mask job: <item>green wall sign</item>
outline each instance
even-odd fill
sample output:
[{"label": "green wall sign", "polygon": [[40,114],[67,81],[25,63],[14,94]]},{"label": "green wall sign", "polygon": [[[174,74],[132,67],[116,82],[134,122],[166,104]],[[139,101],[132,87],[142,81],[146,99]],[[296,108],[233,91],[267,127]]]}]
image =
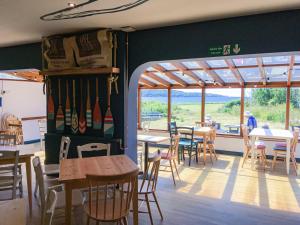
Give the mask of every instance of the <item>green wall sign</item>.
[{"label": "green wall sign", "polygon": [[241,49],[239,44],[226,44],[222,46],[210,47],[208,50],[208,52],[210,56],[221,56],[236,55],[240,53]]}]

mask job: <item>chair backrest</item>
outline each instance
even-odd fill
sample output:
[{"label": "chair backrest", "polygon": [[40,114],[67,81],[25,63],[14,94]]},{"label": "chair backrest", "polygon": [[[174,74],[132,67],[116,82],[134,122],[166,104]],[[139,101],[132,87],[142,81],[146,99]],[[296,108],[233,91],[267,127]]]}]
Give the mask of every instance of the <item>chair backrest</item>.
[{"label": "chair backrest", "polygon": [[45,187],[44,180],[43,172],[41,164],[40,159],[39,157],[34,157],[32,161],[33,167],[35,172],[37,185],[38,187],[40,199],[41,204],[41,208],[44,209],[46,205]]},{"label": "chair backrest", "polygon": [[196,127],[211,127],[212,125],[212,124],[208,122],[204,122],[196,121],[195,124]]},{"label": "chair backrest", "polygon": [[148,132],[150,128],[151,122],[150,120],[144,120],[142,123],[142,129],[144,132]]},{"label": "chair backrest", "polygon": [[56,205],[57,199],[57,194],[55,190],[49,190],[47,196],[45,207],[43,210],[42,215],[42,225],[50,225],[52,224],[52,220],[54,213]]},{"label": "chair backrest", "polygon": [[293,137],[291,145],[291,153],[294,153],[295,154],[297,147],[299,136],[299,132],[300,132],[299,128],[295,128],[293,133]]},{"label": "chair backrest", "polygon": [[5,161],[5,159],[14,159],[14,161],[11,171],[13,175],[13,180],[12,195],[12,199],[15,199],[16,197],[17,181],[18,171],[19,155],[19,151],[0,151],[0,159]]},{"label": "chair backrest", "polygon": [[89,175],[88,173],[86,177],[89,185],[88,198],[88,214],[100,221],[117,221],[122,218],[126,217],[129,213],[134,187],[137,177],[139,171],[136,169],[135,171],[125,174],[113,176],[105,176]]},{"label": "chair backrest", "polygon": [[158,179],[158,176],[161,158],[160,155],[155,155],[154,157],[150,157],[149,156],[146,170],[143,176],[143,179],[139,191],[145,190],[155,192]]},{"label": "chair backrest", "polygon": [[216,136],[216,129],[215,128],[211,128],[211,132],[209,138],[209,139],[213,144],[215,142]]},{"label": "chair backrest", "polygon": [[98,152],[106,152],[106,155],[109,156],[110,154],[110,145],[108,142],[107,144],[101,143],[88,143],[90,144],[80,145],[82,146],[77,146],[78,157],[81,158],[82,158],[82,152],[93,152],[97,151]]},{"label": "chair backrest", "polygon": [[241,125],[243,138],[245,147],[248,149],[251,148],[251,145],[249,137],[248,128],[246,125],[243,124]]},{"label": "chair backrest", "polygon": [[59,161],[63,160],[61,159],[66,159],[68,155],[68,153],[71,141],[69,137],[63,136],[62,135],[60,147]]},{"label": "chair backrest", "polygon": [[179,135],[173,135],[171,138],[171,144],[168,150],[168,155],[169,155],[173,157],[177,157],[179,145],[180,137]]},{"label": "chair backrest", "polygon": [[173,135],[177,135],[177,131],[176,127],[177,127],[175,120],[174,122],[170,122],[168,125],[168,130],[171,138]]},{"label": "chair backrest", "polygon": [[177,127],[177,132],[178,132],[180,136],[180,140],[190,144],[191,146],[193,145],[194,135],[194,128],[192,127]]},{"label": "chair backrest", "polygon": [[16,135],[12,134],[0,134],[0,145],[12,145],[10,146],[16,145]]}]

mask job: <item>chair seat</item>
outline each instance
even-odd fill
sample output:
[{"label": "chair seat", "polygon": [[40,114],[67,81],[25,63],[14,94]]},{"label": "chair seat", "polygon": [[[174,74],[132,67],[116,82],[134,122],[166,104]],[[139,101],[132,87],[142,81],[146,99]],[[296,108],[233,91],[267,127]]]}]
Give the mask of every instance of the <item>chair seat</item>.
[{"label": "chair seat", "polygon": [[255,144],[255,148],[261,150],[266,148],[266,146],[264,142],[260,141],[256,141]]},{"label": "chair seat", "polygon": [[[191,141],[189,140],[180,140],[179,143],[180,146],[191,146]],[[192,144],[193,146],[197,144],[196,142],[192,142]]]},{"label": "chair seat", "polygon": [[[11,188],[13,187],[14,177],[15,176],[1,176],[0,179],[0,189],[7,188]],[[17,175],[17,185],[22,179],[22,175]]]},{"label": "chair seat", "polygon": [[59,164],[45,164],[44,167],[44,174],[47,175],[55,175],[59,174],[59,170],[60,170],[59,168]]},{"label": "chair seat", "polygon": [[275,147],[281,147],[286,148],[286,142],[276,142],[275,145]]},{"label": "chair seat", "polygon": [[176,158],[176,156],[171,154],[167,152],[162,152],[160,153],[161,159],[168,160],[170,160]]},{"label": "chair seat", "polygon": [[204,141],[204,139],[199,137],[195,137],[197,138],[194,138],[194,142],[197,143],[203,143]]},{"label": "chair seat", "polygon": [[[77,206],[82,205],[83,201],[82,195],[80,191],[78,190],[73,190],[72,193],[72,204],[73,206]],[[57,192],[57,201],[56,208],[64,208],[65,206],[65,193],[64,191],[61,191]]]},{"label": "chair seat", "polygon": [[275,151],[284,151],[285,152],[286,151],[286,147],[276,146],[274,146],[273,149]]}]

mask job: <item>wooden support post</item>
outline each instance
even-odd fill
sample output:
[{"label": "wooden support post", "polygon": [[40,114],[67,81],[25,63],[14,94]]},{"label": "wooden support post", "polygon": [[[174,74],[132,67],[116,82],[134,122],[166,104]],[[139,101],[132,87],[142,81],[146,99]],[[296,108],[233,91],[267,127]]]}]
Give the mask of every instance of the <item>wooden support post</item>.
[{"label": "wooden support post", "polygon": [[[240,124],[244,124],[244,108],[245,92],[245,88],[243,87],[241,88],[241,92],[240,107]],[[242,132],[240,132],[240,135],[242,135]],[[242,130],[241,128],[240,130]]]},{"label": "wooden support post", "polygon": [[138,115],[138,129],[141,129],[141,90],[142,89],[138,88],[138,110],[137,115],[138,113],[137,117]]},{"label": "wooden support post", "polygon": [[167,114],[168,118],[168,125],[171,121],[171,90],[172,89],[168,88],[168,116]]},{"label": "wooden support post", "polygon": [[290,112],[290,104],[291,92],[290,87],[287,87],[286,100],[286,116],[285,125],[285,129],[289,129]]},{"label": "wooden support post", "polygon": [[205,89],[203,86],[202,91],[201,106],[201,122],[205,122]]}]

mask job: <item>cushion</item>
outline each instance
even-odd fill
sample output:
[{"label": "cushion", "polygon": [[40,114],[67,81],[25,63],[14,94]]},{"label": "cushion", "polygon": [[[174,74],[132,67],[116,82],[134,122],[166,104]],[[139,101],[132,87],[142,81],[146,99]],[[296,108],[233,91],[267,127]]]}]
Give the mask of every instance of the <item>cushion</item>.
[{"label": "cushion", "polygon": [[265,142],[260,141],[256,141],[255,143],[255,147],[258,149],[265,149],[266,147],[264,143]]},{"label": "cushion", "polygon": [[160,153],[161,159],[171,159],[172,157],[173,156],[169,153],[165,152],[162,152]]},{"label": "cushion", "polygon": [[276,142],[275,145],[277,147],[281,147],[286,148],[286,142]]},{"label": "cushion", "polygon": [[275,146],[274,145],[273,150],[280,151],[286,151],[286,147]]},{"label": "cushion", "polygon": [[203,138],[194,138],[194,142],[197,143],[203,143],[204,139],[203,141]]}]

